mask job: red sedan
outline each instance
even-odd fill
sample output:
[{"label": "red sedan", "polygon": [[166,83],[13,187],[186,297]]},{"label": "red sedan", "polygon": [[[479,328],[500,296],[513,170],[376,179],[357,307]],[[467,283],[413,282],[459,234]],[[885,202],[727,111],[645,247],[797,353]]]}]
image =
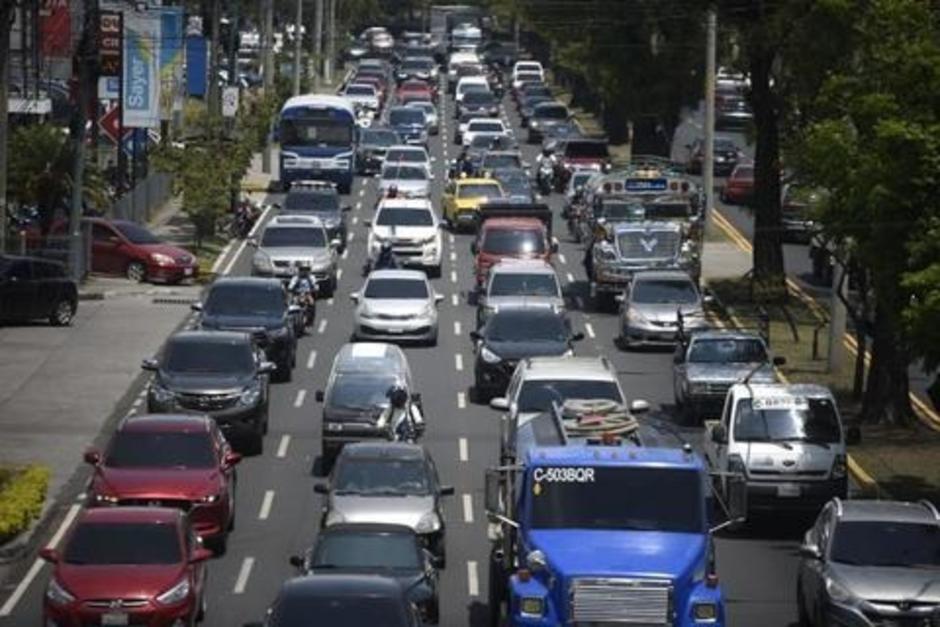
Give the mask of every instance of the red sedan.
[{"label": "red sedan", "polygon": [[117,505],[160,505],[179,508],[188,512],[195,532],[219,553],[225,552],[228,532],[234,524],[236,475],[235,466],[242,456],[233,451],[213,420],[203,415],[166,415],[131,416],[120,423],[104,454],[94,450],[87,451],[84,458],[95,470],[87,492],[90,506]]},{"label": "red sedan", "polygon": [[92,232],[92,271],[111,274],[122,274],[135,281],[148,281],[175,283],[198,275],[198,261],[196,257],[184,249],[163,242],[143,226],[133,222],[117,220],[111,221],[100,218],[85,218],[86,222],[90,223]]},{"label": "red sedan", "polygon": [[721,190],[720,198],[722,202],[730,204],[747,204],[753,196],[754,190],[754,170],[752,164],[739,164],[733,170]]},{"label": "red sedan", "polygon": [[399,102],[403,105],[413,101],[425,101],[432,102],[435,98],[435,93],[430,84],[420,80],[409,80],[404,82],[398,87],[397,96]]},{"label": "red sedan", "polygon": [[40,550],[40,556],[54,565],[44,596],[44,625],[63,627],[84,627],[90,625],[131,625],[151,627],[175,627],[193,624],[204,616],[205,608],[206,561],[213,554],[196,540],[185,514],[176,509],[145,507],[88,509],[80,514],[61,552],[48,548]]}]

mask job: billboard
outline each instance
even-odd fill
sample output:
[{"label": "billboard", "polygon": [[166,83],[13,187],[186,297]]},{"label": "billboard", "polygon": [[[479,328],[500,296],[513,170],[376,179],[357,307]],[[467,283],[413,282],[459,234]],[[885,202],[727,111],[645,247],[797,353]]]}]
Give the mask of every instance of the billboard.
[{"label": "billboard", "polygon": [[161,14],[155,11],[141,12],[128,10],[124,12],[123,105],[123,125],[127,127],[146,128],[160,127],[160,70],[159,48],[161,24]]},{"label": "billboard", "polygon": [[183,11],[181,7],[164,7],[160,9],[161,33],[159,59],[160,93],[159,106],[161,119],[168,120],[172,118],[172,113],[182,109],[183,53],[184,48],[183,43],[184,30]]}]

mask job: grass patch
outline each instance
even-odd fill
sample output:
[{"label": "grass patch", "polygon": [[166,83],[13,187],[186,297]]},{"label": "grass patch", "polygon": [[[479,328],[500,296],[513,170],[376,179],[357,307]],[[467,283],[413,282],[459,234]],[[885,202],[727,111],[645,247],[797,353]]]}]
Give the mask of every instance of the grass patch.
[{"label": "grass patch", "polygon": [[878,482],[880,488],[892,498],[911,500],[926,498],[940,503],[940,464],[935,463],[940,449],[940,434],[920,426],[904,427],[873,425],[863,425],[862,443],[852,448],[852,455]]},{"label": "grass patch", "polygon": [[202,245],[198,249],[193,246],[193,250],[197,256],[199,263],[199,277],[207,277],[211,276],[211,270],[216,260],[230,240],[227,236],[216,235],[203,240]]},{"label": "grass patch", "polygon": [[51,471],[45,466],[33,465],[20,468],[3,468],[5,480],[0,483],[0,544],[7,542],[26,530],[40,514],[44,503]]}]

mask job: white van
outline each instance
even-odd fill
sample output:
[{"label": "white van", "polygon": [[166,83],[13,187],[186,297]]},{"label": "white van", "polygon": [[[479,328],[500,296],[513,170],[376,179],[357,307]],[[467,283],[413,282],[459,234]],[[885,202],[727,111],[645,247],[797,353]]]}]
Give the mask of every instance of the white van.
[{"label": "white van", "polygon": [[486,76],[465,76],[458,81],[455,91],[455,103],[461,103],[463,96],[467,91],[475,90],[480,91],[490,91],[489,83]]},{"label": "white van", "polygon": [[544,70],[541,63],[537,61],[530,61],[519,61],[514,64],[512,72],[512,78],[514,82],[520,73],[538,73],[541,79],[544,80]]}]

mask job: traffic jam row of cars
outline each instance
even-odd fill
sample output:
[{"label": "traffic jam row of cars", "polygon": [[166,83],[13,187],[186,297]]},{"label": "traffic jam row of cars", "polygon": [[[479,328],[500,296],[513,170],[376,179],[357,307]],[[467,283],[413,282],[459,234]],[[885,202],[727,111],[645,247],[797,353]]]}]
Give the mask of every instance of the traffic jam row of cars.
[{"label": "traffic jam row of cars", "polygon": [[[437,344],[437,293],[431,280],[441,274],[442,230],[466,234],[476,264],[470,300],[476,311],[473,400],[501,412],[498,465],[485,473],[485,504],[491,523],[487,587],[492,625],[720,625],[726,622],[724,597],[716,575],[713,533],[745,524],[749,516],[794,509],[819,514],[805,538],[796,586],[801,623],[817,625],[928,625],[935,621],[938,512],[931,504],[849,501],[846,448],[859,434],[842,423],[833,393],[820,385],[789,385],[777,380],[775,358],[759,332],[713,328],[700,278],[705,209],[697,180],[665,160],[638,156],[625,166],[612,165],[604,138],[583,136],[565,106],[554,98],[541,63],[508,55],[471,22],[453,24],[448,56],[440,59],[439,42],[420,32],[395,39],[380,26],[363,32],[364,52],[341,92],[359,110],[358,173],[377,176],[381,194],[370,221],[363,287],[349,294],[355,303],[351,340],[338,351],[318,400],[323,406],[321,453],[329,478],[315,487],[325,502],[319,533],[309,551],[289,558],[300,574],[283,585],[264,621],[268,627],[304,624],[412,626],[440,621],[439,572],[448,562],[442,501],[455,490],[441,483],[434,460],[418,441],[426,423],[423,398],[400,343]],[[305,322],[281,283],[306,262],[322,295],[340,290],[337,261],[348,241],[344,202],[334,184],[299,180],[253,241],[252,277],[217,279],[197,306],[197,328],[172,335],[160,355],[141,364],[154,374],[147,395],[148,415],[123,419],[105,449],[88,451],[84,459],[94,468],[83,510],[60,551],[44,550],[42,556],[56,565],[45,594],[45,625],[191,625],[205,615],[207,559],[224,551],[234,526],[237,468],[243,454],[260,454],[269,422],[269,379],[290,380]],[[671,420],[652,415],[647,402],[629,398],[610,359],[575,353],[584,335],[571,327],[570,300],[556,269],[558,226],[566,224],[569,238],[581,243],[592,303],[599,316],[617,311],[620,348],[667,347],[673,351],[673,380],[679,421],[705,427],[703,451],[694,451]],[[431,198],[428,138],[452,126],[460,149],[439,199]],[[523,139],[500,118],[511,102],[526,127]],[[538,165],[527,163],[518,147],[520,139],[543,147]],[[551,194],[564,195],[564,210],[556,217],[544,200]],[[398,268],[375,267],[389,249]]]}]

